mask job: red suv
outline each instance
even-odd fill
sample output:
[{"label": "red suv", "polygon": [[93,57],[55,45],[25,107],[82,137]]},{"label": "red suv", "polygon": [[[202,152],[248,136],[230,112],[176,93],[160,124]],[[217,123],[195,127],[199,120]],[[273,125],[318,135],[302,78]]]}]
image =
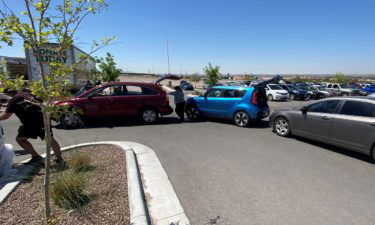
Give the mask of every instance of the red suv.
[{"label": "red suv", "polygon": [[89,118],[98,118],[119,116],[120,117],[134,117],[138,116],[144,123],[149,124],[154,123],[160,116],[171,114],[173,111],[169,104],[169,100],[165,91],[158,84],[148,83],[124,82],[115,82],[111,83],[108,83],[98,86],[79,95],[56,103],[57,106],[68,106],[83,111],[81,116],[72,113],[62,115],[60,122],[67,127],[75,127],[79,125],[82,117],[82,119]]}]

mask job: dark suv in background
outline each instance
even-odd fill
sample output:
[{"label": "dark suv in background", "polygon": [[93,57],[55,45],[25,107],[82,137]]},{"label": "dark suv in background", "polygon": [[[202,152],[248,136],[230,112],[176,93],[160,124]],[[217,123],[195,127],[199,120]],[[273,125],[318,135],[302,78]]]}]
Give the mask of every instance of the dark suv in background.
[{"label": "dark suv in background", "polygon": [[279,84],[279,86],[283,88],[283,89],[288,91],[289,95],[289,99],[292,100],[298,99],[299,100],[304,100],[309,98],[307,91],[301,89],[294,85],[290,84]]}]

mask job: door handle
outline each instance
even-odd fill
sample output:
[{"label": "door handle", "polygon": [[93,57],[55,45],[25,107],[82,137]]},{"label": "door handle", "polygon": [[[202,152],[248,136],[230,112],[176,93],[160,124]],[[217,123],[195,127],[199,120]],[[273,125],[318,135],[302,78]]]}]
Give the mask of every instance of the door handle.
[{"label": "door handle", "polygon": [[327,116],[322,116],[321,119],[326,120],[330,120],[331,118]]}]

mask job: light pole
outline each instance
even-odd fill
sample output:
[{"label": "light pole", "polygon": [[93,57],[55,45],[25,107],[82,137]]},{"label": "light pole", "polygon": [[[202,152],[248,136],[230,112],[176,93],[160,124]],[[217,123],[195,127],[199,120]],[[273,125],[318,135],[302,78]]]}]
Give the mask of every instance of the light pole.
[{"label": "light pole", "polygon": [[168,75],[170,75],[170,66],[169,51],[169,41],[167,38],[167,50],[168,64]]}]

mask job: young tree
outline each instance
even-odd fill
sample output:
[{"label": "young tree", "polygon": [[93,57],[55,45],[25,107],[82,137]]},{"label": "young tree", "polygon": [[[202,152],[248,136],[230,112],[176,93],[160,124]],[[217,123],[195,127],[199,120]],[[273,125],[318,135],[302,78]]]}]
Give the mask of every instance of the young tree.
[{"label": "young tree", "polygon": [[[6,4],[5,0],[2,0],[5,9],[0,9],[0,43],[4,43],[9,46],[13,46],[15,38],[23,40],[24,48],[33,51],[37,58],[41,59],[42,55],[41,51],[47,43],[56,43],[58,47],[55,49],[57,56],[61,59],[65,51],[70,49],[72,45],[80,26],[87,17],[107,8],[107,5],[104,0],[24,0],[17,3],[25,10],[18,14],[14,13]],[[72,85],[71,81],[72,75],[78,67],[87,60],[89,56],[83,56],[74,64],[69,66],[60,61],[50,62],[48,71],[43,65],[42,60],[39,60],[39,68],[41,79],[37,81],[31,81],[29,84],[32,94],[36,96],[39,101],[37,104],[42,108],[43,117],[46,135],[46,157],[44,186],[45,208],[46,224],[51,216],[49,193],[50,158],[51,140],[50,118],[57,114],[58,109],[53,105],[54,101],[64,98],[68,95],[68,90]],[[23,78],[20,77],[14,80],[9,80],[3,72],[0,76],[0,89],[8,88],[19,89],[24,86]],[[99,42],[93,41],[89,55],[109,44],[115,39],[106,37]]]},{"label": "young tree", "polygon": [[333,78],[333,82],[338,83],[347,83],[348,81],[347,77],[345,77],[345,75],[343,73],[339,72],[338,73],[337,72]]},{"label": "young tree", "polygon": [[206,83],[210,85],[217,84],[220,79],[221,79],[220,68],[219,66],[212,67],[211,63],[209,63],[208,67],[206,67],[204,68],[204,72],[207,78],[207,79]]},{"label": "young tree", "polygon": [[189,80],[192,82],[194,82],[195,87],[196,89],[196,83],[200,82],[201,78],[201,77],[198,73],[194,73],[194,74],[190,76]]},{"label": "young tree", "polygon": [[99,63],[99,66],[101,77],[102,78],[104,82],[108,82],[115,81],[117,80],[121,72],[121,69],[116,68],[116,63],[115,63],[113,55],[112,55],[109,53],[108,52],[104,60],[103,58],[97,59],[97,63]]}]

